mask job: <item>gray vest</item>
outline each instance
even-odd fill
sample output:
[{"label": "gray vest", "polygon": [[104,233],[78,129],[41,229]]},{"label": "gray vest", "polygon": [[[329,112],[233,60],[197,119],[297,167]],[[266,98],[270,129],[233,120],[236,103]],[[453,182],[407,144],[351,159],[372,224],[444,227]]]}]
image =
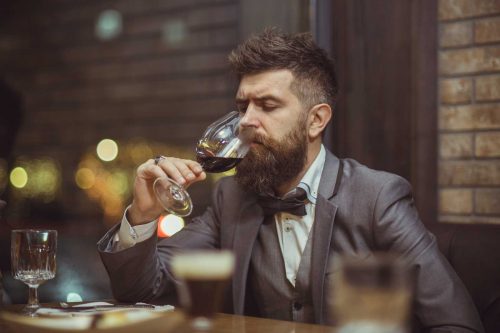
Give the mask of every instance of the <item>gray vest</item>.
[{"label": "gray vest", "polygon": [[287,279],[284,261],[277,234],[274,218],[270,216],[261,226],[252,251],[249,274],[249,289],[253,292],[253,296],[260,315],[267,318],[310,323],[314,323],[314,315],[312,303],[310,281],[311,244],[312,232],[310,234],[301,258],[294,287]]}]

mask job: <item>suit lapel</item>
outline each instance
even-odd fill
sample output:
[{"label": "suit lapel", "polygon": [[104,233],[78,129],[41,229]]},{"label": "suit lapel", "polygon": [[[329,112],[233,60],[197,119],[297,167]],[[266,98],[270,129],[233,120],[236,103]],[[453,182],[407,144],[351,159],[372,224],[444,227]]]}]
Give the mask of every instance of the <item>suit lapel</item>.
[{"label": "suit lapel", "polygon": [[[311,267],[312,297],[315,314],[315,320],[318,324],[323,322],[324,289],[326,269],[329,261],[329,251],[331,243],[334,219],[338,207],[329,200],[337,193],[342,173],[341,161],[327,150],[325,162],[318,191],[318,197],[315,212],[315,220],[313,230],[313,240],[311,256]],[[243,315],[249,264],[254,243],[261,225],[264,220],[262,208],[256,202],[255,198],[250,197],[242,205],[239,218],[235,228],[233,240],[233,248],[236,258],[236,266],[232,284],[234,313]]]},{"label": "suit lapel", "polygon": [[313,230],[313,245],[311,255],[311,264],[312,298],[315,315],[315,322],[322,323],[322,319],[324,299],[324,288],[326,271],[329,258],[329,252],[333,228],[333,223],[337,209],[337,207],[320,195],[317,202],[315,220]]},{"label": "suit lapel", "polygon": [[325,162],[318,191],[319,195],[316,203],[315,218],[313,229],[313,241],[311,257],[311,266],[312,298],[315,315],[315,322],[320,323],[324,321],[323,314],[325,281],[327,266],[329,262],[329,255],[332,238],[333,228],[337,207],[330,199],[336,194],[342,173],[341,161],[331,153],[327,151]]},{"label": "suit lapel", "polygon": [[248,273],[249,263],[254,243],[261,225],[264,219],[263,213],[261,207],[253,200],[250,199],[243,204],[240,212],[240,216],[234,232],[233,244],[233,248],[236,258],[236,264],[233,281],[233,298],[234,314],[243,314],[244,308],[244,302]]}]

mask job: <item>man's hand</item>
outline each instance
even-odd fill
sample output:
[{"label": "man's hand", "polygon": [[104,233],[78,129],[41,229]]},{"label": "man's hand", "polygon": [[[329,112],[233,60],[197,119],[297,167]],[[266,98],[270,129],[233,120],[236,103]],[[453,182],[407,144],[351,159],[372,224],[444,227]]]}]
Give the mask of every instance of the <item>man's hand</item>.
[{"label": "man's hand", "polygon": [[157,218],[164,211],[163,207],[159,204],[153,189],[153,183],[158,178],[167,176],[186,188],[193,183],[206,179],[206,174],[198,162],[172,157],[161,158],[157,166],[152,158],[138,167],[136,177],[134,182],[133,199],[132,203],[128,211],[128,220],[131,225],[137,225],[149,222]]}]

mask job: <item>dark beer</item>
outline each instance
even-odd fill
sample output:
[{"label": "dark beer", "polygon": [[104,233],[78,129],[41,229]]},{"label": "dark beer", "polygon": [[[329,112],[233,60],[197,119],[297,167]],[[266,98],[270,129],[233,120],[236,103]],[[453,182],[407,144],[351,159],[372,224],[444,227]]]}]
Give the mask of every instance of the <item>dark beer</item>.
[{"label": "dark beer", "polygon": [[232,275],[234,268],[234,255],[228,251],[198,251],[179,254],[174,256],[171,263],[171,267],[174,274],[179,280],[178,291],[181,305],[187,314],[193,318],[212,318],[217,311],[219,311],[225,288]]},{"label": "dark beer", "polygon": [[220,306],[222,302],[223,293],[228,281],[227,279],[223,280],[191,280],[185,279],[179,288],[182,306],[185,308],[187,314],[193,317],[202,317],[211,318],[216,312],[220,311]]}]

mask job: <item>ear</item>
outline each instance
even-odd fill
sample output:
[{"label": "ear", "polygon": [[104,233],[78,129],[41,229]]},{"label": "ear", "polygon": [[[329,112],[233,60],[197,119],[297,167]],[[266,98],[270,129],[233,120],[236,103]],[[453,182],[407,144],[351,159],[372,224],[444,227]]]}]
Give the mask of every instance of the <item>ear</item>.
[{"label": "ear", "polygon": [[322,133],[329,122],[332,116],[332,111],[331,107],[327,104],[318,104],[312,107],[309,113],[308,120],[308,134],[310,139],[315,139],[321,136],[321,132]]}]

